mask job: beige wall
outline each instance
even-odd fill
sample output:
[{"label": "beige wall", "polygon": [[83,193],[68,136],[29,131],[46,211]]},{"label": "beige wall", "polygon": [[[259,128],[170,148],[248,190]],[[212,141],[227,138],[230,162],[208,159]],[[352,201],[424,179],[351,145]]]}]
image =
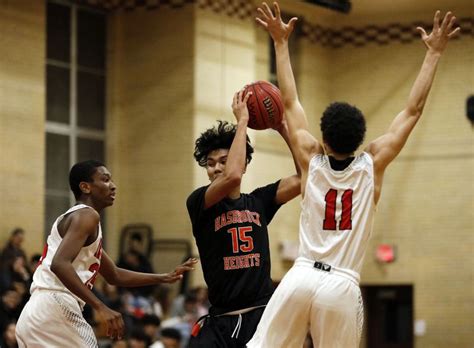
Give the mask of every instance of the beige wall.
[{"label": "beige wall", "polygon": [[40,1],[17,0],[19,1],[0,1],[0,45],[2,52],[0,56],[0,217],[0,246],[7,239],[11,230],[16,227],[23,227],[26,232],[25,248],[29,253],[41,251],[43,243],[44,195],[44,155],[45,139],[44,130],[45,108],[44,58],[45,52],[45,31],[44,4]]},{"label": "beige wall", "polygon": [[193,166],[191,154],[193,131],[194,86],[193,82],[194,32],[194,16],[192,6],[177,9],[164,7],[158,11],[139,9],[130,12],[120,11],[110,17],[108,57],[108,161],[118,186],[118,197],[116,205],[109,210],[108,237],[108,250],[116,257],[120,230],[124,225],[134,223],[148,223],[154,228],[154,238],[190,238],[185,205],[185,199],[193,187]]}]

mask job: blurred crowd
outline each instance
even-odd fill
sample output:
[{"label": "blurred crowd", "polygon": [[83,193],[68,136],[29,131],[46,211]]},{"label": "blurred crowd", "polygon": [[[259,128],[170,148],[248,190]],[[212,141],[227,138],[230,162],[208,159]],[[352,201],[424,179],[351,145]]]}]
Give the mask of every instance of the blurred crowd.
[{"label": "blurred crowd", "polygon": [[[126,336],[122,339],[113,341],[107,338],[105,325],[95,314],[91,307],[86,305],[84,309],[84,318],[89,322],[96,332],[100,348],[185,348],[189,340],[194,323],[202,316],[208,313],[209,305],[206,287],[194,287],[183,294],[176,294],[171,286],[165,285],[136,288],[118,288],[107,283],[99,277],[93,289],[94,293],[110,308],[123,314]],[[25,230],[16,227],[11,233],[0,253],[0,293],[1,297],[0,310],[0,348],[11,348],[18,347],[15,336],[16,322],[30,295],[29,291],[33,274],[41,257],[38,253],[28,258],[22,246],[25,238]],[[153,272],[153,268],[146,256],[140,251],[142,240],[140,235],[132,235],[127,251],[122,254],[117,262],[117,266],[127,269],[142,272]],[[303,348],[312,348],[310,336],[308,336]]]},{"label": "blurred crowd", "polygon": [[[209,306],[206,288],[202,287],[193,288],[183,294],[176,294],[173,287],[166,285],[137,288],[118,288],[108,284],[99,277],[92,291],[110,308],[122,313],[126,328],[126,336],[122,339],[113,341],[107,338],[105,325],[95,314],[91,307],[86,305],[84,309],[84,316],[94,329],[99,340],[99,347],[122,348],[185,348],[191,333],[192,327],[198,318],[208,313]],[[0,254],[0,293],[1,297],[0,310],[0,347],[5,348],[17,347],[15,335],[16,322],[30,295],[29,291],[33,274],[41,255],[36,254],[28,258],[22,246],[25,238],[25,230],[18,228],[12,231]],[[133,244],[142,242],[138,236],[132,236],[132,240],[127,251],[122,254],[117,262],[119,267],[142,272],[153,272],[153,268],[148,259]]]}]

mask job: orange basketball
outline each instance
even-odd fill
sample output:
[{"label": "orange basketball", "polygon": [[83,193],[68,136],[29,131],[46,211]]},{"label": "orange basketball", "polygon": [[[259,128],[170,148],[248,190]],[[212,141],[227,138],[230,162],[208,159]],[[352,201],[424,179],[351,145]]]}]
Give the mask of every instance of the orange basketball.
[{"label": "orange basketball", "polygon": [[252,93],[247,102],[249,113],[249,120],[248,127],[257,130],[261,130],[271,128],[275,128],[280,125],[283,117],[283,105],[280,91],[276,86],[269,82],[265,81],[258,81],[245,86],[245,96],[250,90]]}]

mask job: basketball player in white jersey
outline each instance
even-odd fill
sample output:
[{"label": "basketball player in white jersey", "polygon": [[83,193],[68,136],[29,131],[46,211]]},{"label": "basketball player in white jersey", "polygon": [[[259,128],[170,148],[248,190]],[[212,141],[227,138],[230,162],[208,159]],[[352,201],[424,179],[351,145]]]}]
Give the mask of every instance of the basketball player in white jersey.
[{"label": "basketball player in white jersey", "polygon": [[106,324],[108,336],[114,339],[123,337],[124,325],[121,314],[110,309],[95,296],[91,290],[99,272],[108,283],[123,287],[131,287],[175,282],[181,279],[183,273],[190,270],[197,261],[192,258],[176,268],[173,272],[165,274],[152,274],[135,272],[118,268],[102,248],[102,232],[100,222],[100,213],[115,201],[116,187],[107,168],[102,163],[95,161],[86,161],[75,164],[70,171],[69,183],[78,203],[58,217],[54,223],[38,267],[34,274],[31,289],[31,298],[24,308],[17,323],[16,332],[19,347],[97,347],[97,341],[91,327],[82,316],[82,309],[85,303],[91,305]]},{"label": "basketball player in white jersey", "polygon": [[365,133],[365,121],[361,111],[346,103],[333,103],[325,111],[321,119],[322,143],[318,142],[310,133],[305,113],[299,101],[289,55],[288,40],[297,19],[293,17],[287,24],[282,21],[278,4],[274,4],[275,14],[265,3],[258,9],[260,16],[256,21],[269,32],[274,42],[276,53],[278,83],[281,89],[292,145],[296,152],[295,157],[302,171],[301,189],[303,197],[299,231],[300,239],[299,256],[293,266],[283,279],[267,306],[255,334],[246,347],[285,348],[302,348],[306,333],[309,329],[316,348],[349,348],[358,346],[362,327],[362,304],[359,287],[359,274],[371,232],[376,205],[379,200],[384,172],[389,163],[398,155],[421,115],[433,80],[438,62],[450,38],[458,32],[459,28],[454,29],[455,18],[449,11],[440,24],[440,11],[435,14],[433,32],[428,35],[423,28],[417,28],[427,49],[421,69],[411,90],[405,109],[398,114],[385,134],[371,142],[361,155],[354,154],[363,141]]}]

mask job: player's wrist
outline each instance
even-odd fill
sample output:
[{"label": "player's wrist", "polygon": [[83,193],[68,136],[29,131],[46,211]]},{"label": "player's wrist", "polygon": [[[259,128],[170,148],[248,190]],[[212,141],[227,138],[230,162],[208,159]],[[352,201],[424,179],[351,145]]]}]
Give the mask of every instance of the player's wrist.
[{"label": "player's wrist", "polygon": [[443,51],[440,49],[436,49],[432,47],[429,47],[427,51],[427,54],[433,57],[439,58],[442,54]]},{"label": "player's wrist", "polygon": [[101,311],[102,310],[106,307],[105,304],[98,299],[93,301],[90,304],[93,309],[97,311]]},{"label": "player's wrist", "polygon": [[249,117],[247,116],[243,117],[240,117],[237,123],[239,127],[240,126],[247,126],[249,121]]}]

